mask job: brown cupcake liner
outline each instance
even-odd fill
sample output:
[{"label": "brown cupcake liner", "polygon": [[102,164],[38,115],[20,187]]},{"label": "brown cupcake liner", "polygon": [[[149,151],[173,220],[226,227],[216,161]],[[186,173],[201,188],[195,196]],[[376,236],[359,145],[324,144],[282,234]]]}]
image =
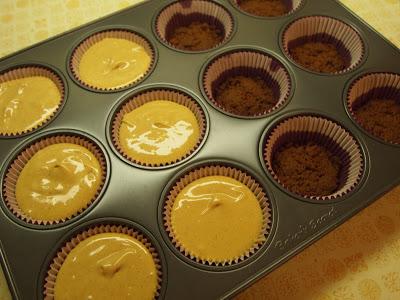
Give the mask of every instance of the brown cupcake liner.
[{"label": "brown cupcake liner", "polygon": [[[100,194],[105,182],[107,172],[104,154],[93,142],[85,138],[61,134],[44,138],[39,140],[31,145],[22,150],[9,166],[5,175],[3,185],[3,197],[6,205],[13,214],[24,222],[36,225],[50,225],[62,223],[77,216],[90,207]],[[99,187],[94,197],[88,202],[86,206],[70,216],[59,220],[41,220],[33,219],[22,211],[19,206],[15,195],[18,178],[28,161],[39,151],[51,145],[62,143],[70,143],[82,146],[91,151],[98,161],[101,167],[101,173],[102,171]]]},{"label": "brown cupcake liner", "polygon": [[[272,214],[270,204],[263,187],[253,178],[241,170],[231,167],[216,165],[211,165],[194,169],[180,178],[170,190],[164,202],[163,215],[164,227],[173,245],[185,256],[198,263],[213,266],[228,266],[242,262],[257,252],[266,241],[270,232],[272,221]],[[207,176],[224,176],[232,178],[246,185],[254,194],[258,200],[263,214],[263,226],[260,234],[257,240],[250,249],[235,259],[223,261],[213,261],[205,257],[199,257],[194,254],[188,249],[184,248],[184,246],[180,244],[179,237],[176,237],[173,231],[171,223],[171,213],[176,197],[186,186],[194,181]]]},{"label": "brown cupcake liner", "polygon": [[[384,72],[377,72],[373,73],[369,73],[362,76],[357,79],[351,84],[347,94],[346,102],[349,111],[354,120],[363,127],[355,115],[355,111],[369,100],[375,98],[396,98],[400,99],[400,74]],[[394,144],[398,144],[397,142],[386,140],[384,141]],[[382,138],[376,136],[377,138],[382,139]]]},{"label": "brown cupcake liner", "polygon": [[48,67],[39,65],[29,65],[27,66],[15,67],[11,69],[7,70],[0,75],[0,83],[30,77],[36,76],[45,77],[51,80],[55,84],[59,91],[61,95],[58,106],[47,119],[38,124],[34,127],[30,129],[19,132],[14,133],[8,132],[0,132],[0,137],[13,137],[23,135],[31,132],[43,126],[53,119],[60,110],[62,106],[65,101],[65,87],[63,82],[60,76]]},{"label": "brown cupcake liner", "polygon": [[250,117],[248,116],[238,115],[233,112],[228,110],[216,101],[214,96],[217,88],[223,80],[231,76],[240,75],[255,76],[262,77],[272,90],[278,101],[270,110],[260,112],[252,117],[257,117],[264,116],[282,107],[287,101],[291,92],[291,80],[288,72],[283,65],[283,64],[273,57],[267,54],[252,50],[239,50],[223,54],[212,60],[206,68],[202,78],[202,83],[204,91],[209,101],[215,106],[226,112],[243,117]]},{"label": "brown cupcake liner", "polygon": [[[94,34],[83,40],[73,51],[69,62],[69,66],[72,74],[75,79],[82,85],[90,89],[98,91],[108,92],[112,91],[116,91],[130,87],[135,85],[142,81],[152,70],[155,64],[155,51],[151,43],[140,34],[127,29],[112,29],[108,30],[104,30]],[[129,41],[133,42],[143,47],[148,55],[150,56],[151,60],[150,64],[145,74],[139,78],[126,85],[122,86],[108,88],[98,87],[90,84],[81,79],[79,73],[79,65],[83,55],[90,47],[106,38],[112,38],[125,39]]]},{"label": "brown cupcake liner", "polygon": [[365,54],[365,46],[359,33],[350,26],[342,21],[331,17],[323,16],[311,16],[307,17],[303,17],[294,21],[287,26],[283,34],[282,39],[283,50],[288,57],[295,61],[290,53],[291,49],[307,41],[318,42],[329,42],[334,44],[341,55],[345,60],[347,67],[340,71],[327,74],[341,74],[355,69],[361,62]]},{"label": "brown cupcake liner", "polygon": [[286,119],[282,121],[272,129],[266,138],[264,146],[264,161],[268,171],[276,181],[286,189],[290,191],[279,179],[273,168],[273,160],[275,152],[285,143],[291,141],[303,142],[312,141],[317,142],[331,151],[331,153],[337,156],[341,159],[343,166],[340,177],[340,184],[338,190],[331,194],[322,196],[310,195],[298,195],[302,197],[315,200],[333,200],[342,197],[353,190],[360,181],[364,168],[364,161],[362,151],[360,146],[356,140],[350,133],[337,123],[321,117],[306,115],[298,115]]},{"label": "brown cupcake liner", "polygon": [[[188,157],[199,148],[205,137],[207,126],[205,114],[200,105],[190,96],[180,91],[169,89],[155,89],[153,90],[148,90],[128,98],[115,115],[112,122],[111,129],[112,141],[115,147],[122,156],[135,164],[147,167],[161,167],[171,165],[183,160]],[[178,159],[164,163],[148,163],[139,161],[132,157],[124,151],[119,140],[119,132],[123,119],[124,115],[149,102],[155,101],[156,100],[164,100],[173,102],[184,106],[190,109],[196,117],[200,130],[200,136],[195,146],[187,153],[182,157]]]},{"label": "brown cupcake liner", "polygon": [[157,288],[155,298],[156,300],[160,294],[161,287],[162,273],[160,258],[156,249],[145,235],[135,229],[120,225],[106,224],[108,225],[102,225],[94,226],[76,235],[59,250],[52,261],[47,272],[47,275],[45,279],[43,294],[45,300],[50,300],[55,298],[55,287],[57,275],[68,255],[79,243],[92,236],[103,233],[119,233],[128,235],[140,241],[151,253],[157,270]]},{"label": "brown cupcake liner", "polygon": [[272,17],[281,17],[286,16],[293,13],[294,12],[299,9],[304,2],[304,0],[284,0],[282,1],[287,8],[288,11],[284,14],[275,16],[265,16],[261,15],[253,14],[245,10],[241,7],[241,4],[242,0],[231,0],[232,4],[240,10],[248,14],[259,17],[271,18]]},{"label": "brown cupcake liner", "polygon": [[[177,49],[169,42],[169,38],[174,29],[181,26],[186,26],[192,22],[197,20],[206,22],[210,24],[214,25],[224,33],[224,37],[221,42],[208,50],[213,49],[225,43],[230,38],[233,33],[234,23],[232,16],[223,6],[215,2],[203,0],[198,0],[194,1],[190,0],[185,0],[181,1],[176,1],[165,7],[158,15],[155,22],[155,30],[157,35],[162,42],[171,47]],[[184,50],[184,51],[197,52],[197,51]]]}]

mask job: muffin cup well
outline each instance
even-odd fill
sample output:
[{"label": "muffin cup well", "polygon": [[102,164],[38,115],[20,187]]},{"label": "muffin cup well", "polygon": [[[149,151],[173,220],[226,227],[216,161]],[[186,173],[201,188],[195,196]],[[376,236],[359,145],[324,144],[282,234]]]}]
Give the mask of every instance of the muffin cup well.
[{"label": "muffin cup well", "polygon": [[280,180],[273,167],[274,154],[282,146],[288,142],[314,142],[328,149],[331,153],[340,158],[342,164],[342,168],[339,180],[340,182],[339,187],[333,194],[320,196],[316,195],[297,195],[306,199],[319,200],[331,200],[339,198],[354,190],[357,185],[360,181],[364,170],[364,159],[360,145],[352,135],[340,125],[328,119],[322,117],[309,115],[297,115],[285,119],[281,121],[270,130],[268,131],[263,143],[263,157],[267,170],[276,182],[292,193]]},{"label": "muffin cup well", "polygon": [[49,300],[55,298],[55,287],[57,275],[69,253],[81,242],[88,238],[97,234],[106,233],[119,233],[128,235],[140,241],[150,252],[152,254],[153,260],[156,266],[157,274],[157,287],[155,299],[159,296],[161,288],[162,270],[159,255],[156,249],[145,235],[135,229],[126,226],[109,224],[110,225],[102,225],[94,226],[76,235],[59,250],[52,261],[47,272],[43,289],[44,299]]},{"label": "muffin cup well", "polygon": [[[295,62],[296,62],[290,53],[291,49],[306,42],[328,42],[335,45],[339,53],[345,61],[346,67],[342,70],[332,73],[322,73],[325,74],[341,74],[355,69],[361,62],[365,55],[365,45],[359,33],[350,26],[342,21],[331,17],[323,16],[309,16],[307,17],[303,17],[294,21],[287,26],[282,35],[282,44],[285,54]],[[310,70],[303,66],[302,67]]]},{"label": "muffin cup well", "polygon": [[[349,113],[357,124],[363,127],[362,122],[356,117],[355,112],[358,108],[373,98],[390,99],[400,98],[400,74],[379,72],[365,74],[352,82],[348,91],[346,99],[346,102]],[[400,144],[399,142],[384,139],[372,133],[369,133],[373,136],[386,142],[393,144]],[[399,103],[400,106],[400,99]]]},{"label": "muffin cup well", "polygon": [[[110,29],[108,30],[104,30],[93,34],[85,39],[76,46],[71,55],[69,63],[69,69],[74,79],[82,86],[95,91],[106,92],[115,92],[136,85],[147,77],[153,69],[155,65],[155,50],[149,41],[140,34],[127,29]],[[150,65],[144,74],[139,78],[123,86],[105,88],[92,85],[82,80],[79,74],[79,66],[83,55],[90,47],[106,38],[111,38],[124,39],[135,43],[143,47],[148,55],[150,56]]]},{"label": "muffin cup well", "polygon": [[287,12],[281,15],[274,15],[268,16],[261,14],[255,14],[248,11],[247,11],[241,7],[241,4],[242,0],[231,0],[232,4],[236,7],[241,11],[252,16],[267,18],[278,17],[282,17],[291,14],[299,9],[304,2],[304,0],[282,0],[283,4],[287,7]]},{"label": "muffin cup well", "polygon": [[[7,169],[4,177],[3,188],[3,197],[6,205],[11,212],[17,217],[24,222],[36,225],[52,225],[61,223],[71,219],[77,216],[89,208],[98,197],[105,183],[107,173],[105,156],[101,149],[93,142],[88,139],[78,136],[61,134],[43,138],[37,141],[23,149],[11,163]],[[88,202],[86,206],[70,216],[59,220],[43,220],[33,219],[22,211],[19,206],[16,197],[16,188],[18,179],[23,169],[30,159],[39,151],[51,145],[58,144],[61,143],[70,143],[82,146],[89,150],[96,158],[100,164],[101,170],[100,185],[94,197]]]},{"label": "muffin cup well", "polygon": [[[272,216],[270,203],[262,186],[254,179],[243,171],[232,167],[218,165],[212,165],[200,167],[188,172],[178,179],[168,192],[163,204],[163,217],[164,227],[170,240],[177,250],[190,259],[198,263],[211,266],[230,266],[242,262],[257,252],[267,240],[270,232],[272,221]],[[224,176],[232,178],[246,185],[253,193],[257,199],[262,210],[263,218],[263,225],[259,236],[256,242],[244,253],[240,256],[232,260],[222,261],[211,261],[204,257],[199,257],[195,255],[181,245],[179,240],[174,234],[171,223],[171,212],[176,198],[181,191],[189,184],[194,181],[207,176]]]},{"label": "muffin cup well", "polygon": [[[138,165],[152,168],[153,167],[162,167],[171,165],[179,162],[190,156],[198,149],[205,138],[207,129],[207,122],[205,114],[202,107],[190,96],[187,94],[178,90],[165,88],[153,89],[149,89],[134,95],[126,99],[114,115],[111,124],[111,136],[112,142],[117,151],[126,159],[133,163]],[[174,161],[170,161],[165,163],[150,163],[142,162],[130,156],[124,151],[119,139],[119,132],[123,119],[124,115],[149,102],[155,101],[156,100],[164,100],[173,102],[184,106],[190,109],[197,119],[200,131],[200,136],[195,146],[187,153],[182,157]]]},{"label": "muffin cup well", "polygon": [[[289,73],[281,62],[268,54],[253,50],[233,50],[233,51],[222,54],[211,60],[206,67],[202,76],[202,85],[206,98],[210,101],[212,105],[223,111],[238,117],[262,117],[282,107],[288,100],[291,93],[292,85]],[[219,86],[225,79],[237,75],[242,75],[252,77],[261,77],[272,90],[277,99],[276,104],[271,108],[265,111],[261,111],[257,114],[252,116],[240,115],[223,107],[215,98],[216,91]]]},{"label": "muffin cup well", "polygon": [[14,133],[14,132],[0,132],[0,138],[5,137],[14,137],[24,135],[31,132],[36,130],[42,127],[52,120],[60,111],[66,99],[66,92],[63,80],[61,78],[57,73],[50,68],[46,66],[38,65],[29,65],[25,66],[15,67],[7,70],[0,74],[0,83],[30,77],[36,76],[48,78],[50,80],[55,84],[61,96],[57,107],[46,119],[39,123],[34,127],[30,129],[19,132]]},{"label": "muffin cup well", "polygon": [[[219,4],[211,1],[199,0],[194,1],[190,0],[184,0],[182,1],[175,1],[164,8],[157,16],[155,20],[155,32],[159,39],[165,44],[170,47],[181,51],[196,52],[207,51],[218,47],[228,41],[233,34],[234,26],[233,18],[229,11]],[[200,21],[213,25],[223,33],[223,37],[222,41],[209,49],[197,51],[193,51],[177,48],[168,41],[171,34],[177,27],[185,26],[195,21]]]}]

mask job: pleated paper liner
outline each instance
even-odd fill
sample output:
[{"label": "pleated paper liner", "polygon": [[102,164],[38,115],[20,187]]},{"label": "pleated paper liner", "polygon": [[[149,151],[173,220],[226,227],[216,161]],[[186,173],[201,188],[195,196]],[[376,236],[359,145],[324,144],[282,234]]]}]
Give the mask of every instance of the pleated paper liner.
[{"label": "pleated paper liner", "polygon": [[[280,2],[285,6],[286,10],[283,14],[271,14],[273,13],[266,14],[260,11],[254,12],[243,6],[243,2],[247,2],[244,0],[231,0],[232,4],[238,8],[240,10],[247,14],[259,17],[279,17],[286,16],[293,13],[299,9],[304,2],[304,0],[281,0]],[[273,1],[264,1],[264,3],[270,3]]]},{"label": "pleated paper liner", "polygon": [[[24,78],[28,77],[32,77],[36,76],[43,77],[50,79],[56,86],[61,96],[58,105],[47,118],[33,127],[28,129],[23,130],[19,132],[3,132],[0,128],[0,138],[5,137],[14,137],[26,134],[38,129],[42,127],[51,121],[61,109],[65,101],[66,96],[65,93],[65,87],[63,81],[58,74],[49,68],[50,67],[39,65],[28,65],[26,66],[14,67],[10,69],[6,70],[0,74],[0,83]],[[40,98],[36,100],[40,103]]]},{"label": "pleated paper liner", "polygon": [[[26,147],[25,149],[21,151],[8,168],[5,175],[3,185],[3,197],[6,205],[11,212],[18,218],[27,223],[37,225],[50,225],[62,223],[77,216],[87,209],[98,197],[104,185],[107,171],[105,157],[101,149],[93,142],[85,138],[74,135],[61,134],[43,138]],[[86,206],[72,215],[59,220],[47,220],[33,219],[22,211],[16,198],[16,188],[18,179],[23,169],[30,159],[39,151],[51,145],[58,144],[61,143],[69,143],[79,145],[89,150],[96,158],[100,164],[101,170],[100,184],[94,197],[88,202]]]},{"label": "pleated paper liner", "polygon": [[102,225],[93,226],[86,230],[78,234],[65,244],[57,253],[51,263],[47,272],[43,289],[44,299],[48,300],[55,299],[55,287],[57,275],[69,253],[81,242],[92,236],[103,233],[116,233],[129,235],[143,244],[149,251],[152,254],[153,260],[156,266],[157,274],[157,290],[154,299],[157,299],[160,294],[162,275],[162,271],[159,254],[148,238],[144,234],[137,230],[126,226],[110,224]]},{"label": "pleated paper liner", "polygon": [[339,71],[327,74],[340,74],[354,70],[361,62],[365,54],[365,47],[362,39],[358,32],[344,22],[334,18],[325,16],[310,16],[308,17],[303,17],[294,21],[287,26],[282,37],[282,44],[285,54],[294,61],[298,63],[291,54],[291,50],[295,47],[299,46],[306,42],[327,42],[335,45],[339,53],[345,62],[345,68]]},{"label": "pleated paper liner", "polygon": [[359,144],[356,140],[348,131],[338,124],[332,121],[319,116],[303,115],[297,115],[283,120],[276,125],[273,129],[269,131],[265,139],[263,147],[264,151],[264,161],[268,171],[275,180],[286,189],[296,194],[281,182],[273,167],[274,154],[284,145],[289,142],[300,143],[314,142],[330,151],[333,155],[338,157],[342,164],[341,172],[339,176],[339,185],[336,191],[328,195],[298,195],[301,197],[316,200],[332,200],[342,197],[353,190],[361,180],[364,168],[364,160],[361,148]]},{"label": "pleated paper liner", "polygon": [[[237,116],[246,117],[261,117],[271,113],[280,108],[287,102],[291,92],[292,85],[290,77],[288,72],[281,62],[275,58],[265,53],[254,50],[236,50],[219,55],[213,59],[206,68],[202,77],[202,85],[207,99],[216,107],[224,111]],[[267,110],[261,111],[254,115],[240,115],[217,102],[216,97],[216,91],[223,81],[230,77],[240,75],[263,79],[267,86],[272,89],[276,102],[274,106]]]},{"label": "pleated paper liner", "polygon": [[[245,172],[233,167],[214,164],[197,168],[187,173],[177,180],[168,193],[164,202],[163,215],[164,227],[173,245],[185,256],[198,263],[211,266],[230,266],[244,261],[256,253],[266,241],[270,233],[272,221],[272,214],[269,200],[262,186],[253,178]],[[200,257],[192,253],[190,249],[186,249],[180,242],[178,238],[174,234],[171,222],[171,213],[175,200],[178,195],[186,186],[194,181],[207,176],[225,176],[237,180],[249,188],[253,193],[257,199],[262,210],[263,220],[263,224],[257,241],[246,251],[240,256],[230,260],[220,261],[213,261],[205,257]]]},{"label": "pleated paper liner", "polygon": [[[225,43],[233,35],[234,23],[232,16],[224,7],[217,3],[212,1],[198,0],[194,1],[190,0],[184,0],[182,1],[176,1],[165,7],[156,18],[155,25],[155,31],[160,40],[167,45],[176,49],[170,41],[171,35],[176,28],[183,26],[187,26],[194,21],[205,22],[216,27],[223,34],[223,38],[221,42],[216,44],[209,49],[204,49],[203,51],[215,48]],[[190,50],[180,49],[181,50],[189,51]]]},{"label": "pleated paper liner", "polygon": [[395,99],[400,106],[400,74],[381,72],[377,72],[375,73],[368,73],[358,78],[351,84],[347,94],[347,107],[354,121],[375,137],[388,143],[400,145],[400,140],[393,140],[389,139],[382,134],[373,133],[366,129],[361,120],[356,116],[355,112],[362,106],[372,99]]},{"label": "pleated paper liner", "polygon": [[[199,104],[189,95],[180,91],[174,89],[162,88],[158,89],[156,88],[141,92],[127,99],[126,99],[113,118],[111,125],[111,132],[113,145],[122,156],[135,164],[150,167],[160,167],[174,164],[190,156],[200,145],[204,139],[207,127],[205,113]],[[126,153],[121,145],[119,138],[119,133],[123,118],[127,114],[145,104],[157,100],[164,100],[173,102],[184,106],[190,109],[195,116],[199,127],[200,136],[195,146],[183,156],[173,161],[167,161],[163,163],[151,163],[140,161]]]},{"label": "pleated paper liner", "polygon": [[[70,70],[74,78],[83,86],[93,90],[107,92],[112,92],[134,86],[143,80],[152,70],[155,64],[155,50],[149,41],[140,34],[127,29],[110,29],[108,30],[104,30],[94,34],[83,40],[73,51],[69,63]],[[135,43],[143,47],[148,55],[149,55],[151,60],[147,70],[140,78],[133,78],[131,82],[124,85],[111,87],[98,87],[86,82],[80,77],[79,68],[82,57],[87,50],[95,44],[106,38],[111,38],[124,39]]]}]

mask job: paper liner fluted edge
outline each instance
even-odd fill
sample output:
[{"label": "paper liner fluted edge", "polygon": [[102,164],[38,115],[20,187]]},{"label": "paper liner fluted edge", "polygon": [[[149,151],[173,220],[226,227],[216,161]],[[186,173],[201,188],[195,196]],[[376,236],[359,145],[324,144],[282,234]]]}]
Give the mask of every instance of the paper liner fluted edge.
[{"label": "paper liner fluted edge", "polygon": [[365,44],[360,34],[355,29],[345,22],[335,18],[321,15],[316,15],[314,16],[309,16],[301,17],[292,21],[291,23],[287,25],[282,34],[282,44],[285,55],[307,70],[311,70],[295,61],[290,53],[290,50],[288,46],[290,42],[299,38],[311,37],[317,34],[324,34],[333,38],[338,42],[342,43],[344,47],[348,52],[350,63],[345,69],[332,73],[316,72],[323,74],[337,75],[349,72],[353,70],[359,66],[365,56]]},{"label": "paper liner fluted edge", "polygon": [[[332,200],[340,198],[354,190],[361,180],[365,165],[364,158],[361,147],[353,135],[340,125],[335,122],[325,118],[317,116],[305,115],[297,115],[285,119],[281,121],[270,130],[265,138],[263,146],[263,159],[268,171],[275,181],[289,191],[291,190],[282,183],[272,167],[273,163],[272,161],[274,154],[274,146],[276,142],[286,134],[302,137],[301,139],[305,141],[305,136],[312,141],[317,141],[312,137],[318,134],[329,139],[330,143],[326,147],[333,151],[340,157],[346,155],[347,161],[345,161],[344,171],[341,172],[346,175],[344,181],[340,186],[338,190],[329,195],[317,196],[319,195],[300,195],[294,192],[301,197],[316,200]],[[293,137],[290,139],[293,141]]]},{"label": "paper liner fluted edge", "polygon": [[32,65],[20,66],[16,66],[6,70],[0,74],[0,83],[23,78],[35,76],[45,77],[52,81],[56,86],[61,96],[58,104],[56,108],[47,118],[33,127],[19,132],[0,132],[0,137],[15,137],[29,133],[30,133],[42,127],[52,120],[60,110],[64,103],[66,99],[66,88],[63,81],[59,75],[49,67],[42,65],[30,64]]},{"label": "paper liner fluted edge", "polygon": [[[264,244],[267,240],[272,226],[272,211],[270,202],[264,189],[257,181],[245,172],[234,167],[215,164],[196,168],[181,176],[168,192],[163,204],[163,219],[164,227],[170,240],[177,250],[181,252],[185,256],[198,263],[211,266],[230,266],[244,261],[256,253]],[[263,219],[262,227],[257,241],[246,251],[240,256],[222,261],[217,261],[204,257],[199,257],[194,254],[188,249],[181,245],[179,240],[174,234],[170,221],[171,217],[171,213],[174,203],[176,197],[183,188],[195,180],[208,176],[224,176],[232,178],[242,183],[248,187],[256,197],[260,205],[262,211]]]},{"label": "paper liner fluted edge", "polygon": [[[178,90],[163,88],[155,88],[134,95],[126,99],[115,114],[111,123],[111,130],[112,142],[117,151],[126,159],[135,164],[147,167],[162,167],[171,165],[179,162],[190,156],[198,149],[205,138],[207,127],[208,126],[204,110],[191,96]],[[125,152],[122,147],[119,138],[119,132],[124,115],[145,104],[157,100],[164,100],[173,102],[184,106],[190,109],[195,116],[199,127],[199,138],[194,147],[188,151],[185,155],[175,160],[162,163],[151,163],[139,161]]]},{"label": "paper liner fluted edge", "polygon": [[[92,205],[96,200],[100,194],[104,186],[106,180],[107,170],[105,155],[101,149],[92,141],[86,138],[77,135],[60,134],[42,138],[36,141],[22,150],[10,164],[8,167],[4,177],[3,188],[3,196],[5,204],[12,213],[21,220],[27,223],[37,225],[50,225],[62,223],[79,215]],[[89,150],[94,155],[98,161],[101,169],[100,184],[95,194],[91,200],[87,202],[86,206],[82,208],[70,216],[68,216],[59,220],[41,220],[33,219],[21,210],[18,204],[15,193],[18,179],[20,174],[27,163],[37,152],[51,145],[58,144],[61,143],[70,143],[82,146]]]},{"label": "paper liner fluted edge", "polygon": [[[74,48],[69,61],[69,68],[75,80],[77,80],[82,86],[101,92],[112,92],[134,86],[141,82],[153,69],[155,65],[155,49],[148,39],[141,34],[129,29],[120,29],[116,28],[114,29],[107,29],[94,33],[82,41]],[[98,87],[84,81],[79,74],[79,64],[84,53],[92,46],[106,38],[114,38],[125,39],[135,43],[143,47],[150,58],[150,63],[145,73],[138,78],[125,85],[114,87]]]},{"label": "paper liner fluted edge", "polygon": [[[291,79],[288,71],[282,63],[274,57],[266,53],[250,49],[248,50],[235,50],[224,53],[211,60],[206,67],[202,76],[202,86],[208,100],[215,106],[226,112],[242,117],[259,117],[264,116],[273,112],[285,105],[288,100],[291,93],[292,85]],[[219,79],[221,75],[237,68],[247,68],[250,77],[253,69],[259,75],[260,70],[265,76],[270,76],[277,84],[279,88],[280,97],[274,106],[267,110],[251,116],[239,115],[229,110],[225,109],[223,105],[219,104],[215,99],[213,93],[213,83]]]},{"label": "paper liner fluted edge", "polygon": [[218,3],[212,1],[198,0],[194,1],[188,0],[176,1],[164,7],[157,16],[155,20],[155,30],[156,34],[161,41],[168,46],[182,51],[193,52],[202,52],[200,51],[195,51],[185,50],[174,47],[167,39],[167,35],[166,30],[168,25],[173,18],[175,16],[179,14],[186,15],[195,13],[213,18],[219,21],[224,28],[225,35],[221,42],[208,49],[201,51],[206,51],[217,48],[229,40],[233,33],[234,27],[234,21],[230,12],[224,7]]},{"label": "paper liner fluted edge", "polygon": [[81,242],[88,238],[97,234],[106,233],[119,233],[128,235],[136,239],[146,247],[151,254],[157,270],[157,286],[154,299],[157,299],[160,294],[162,279],[162,269],[159,255],[156,249],[148,238],[138,230],[124,225],[104,224],[102,225],[96,225],[91,227],[76,235],[63,245],[63,246],[57,253],[50,264],[48,268],[44,282],[43,291],[44,299],[49,300],[54,299],[55,286],[57,275],[61,267],[69,253]]},{"label": "paper liner fluted edge", "polygon": [[[373,90],[377,89],[381,90],[377,92],[377,96],[384,97],[385,93],[389,89],[395,89],[400,91],[400,74],[396,73],[384,72],[371,72],[358,77],[351,83],[346,96],[346,104],[349,112],[354,121],[358,124],[363,128],[362,122],[356,117],[355,112],[354,105],[357,100],[364,95],[368,94],[368,93]],[[388,143],[393,144],[399,145],[400,143],[393,141],[384,139],[370,132],[366,128],[365,130],[378,139],[382,140]]]}]

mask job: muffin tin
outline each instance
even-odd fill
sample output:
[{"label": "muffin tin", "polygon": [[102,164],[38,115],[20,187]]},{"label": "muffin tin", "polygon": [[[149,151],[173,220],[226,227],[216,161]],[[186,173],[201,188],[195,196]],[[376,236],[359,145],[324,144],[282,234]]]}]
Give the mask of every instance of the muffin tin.
[{"label": "muffin tin", "polygon": [[[43,299],[45,279],[54,256],[71,237],[91,227],[105,224],[127,226],[144,234],[159,253],[162,278],[159,299],[209,299],[228,298],[273,269],[365,207],[400,182],[400,146],[384,142],[364,131],[353,119],[347,104],[347,94],[354,81],[367,74],[376,72],[400,73],[400,51],[334,0],[304,0],[295,11],[282,17],[264,18],[243,13],[237,6],[235,1],[215,1],[229,12],[234,22],[231,36],[219,46],[208,51],[190,52],[174,49],[157,37],[156,21],[160,11],[174,1],[157,1],[153,0],[114,14],[4,58],[0,62],[0,73],[19,66],[43,65],[61,76],[65,90],[65,103],[52,121],[30,133],[15,137],[0,137],[1,187],[0,233],[2,262],[14,299]],[[241,170],[256,180],[266,193],[271,209],[271,226],[267,239],[257,251],[242,261],[225,266],[207,265],[193,260],[179,252],[168,237],[163,220],[164,205],[170,189],[183,175],[197,168],[210,165],[228,166]],[[68,221],[49,225],[31,224],[20,219],[7,208],[4,196],[4,180],[10,165],[23,149],[43,138],[67,134],[88,139],[103,151],[107,173],[103,189],[90,207]],[[362,164],[359,180],[349,193],[326,199],[311,199],[298,196],[289,192],[275,180],[264,163],[264,152],[267,135],[281,122],[297,115],[317,116],[333,121],[352,135],[359,145]],[[116,151],[112,139],[112,121],[117,109],[132,95],[152,89],[171,89],[185,93],[195,100],[204,111],[206,125],[203,140],[195,151],[183,160],[166,166],[153,168],[131,163]],[[203,87],[203,76],[208,64],[225,53],[246,50],[264,53],[278,60],[287,71],[290,78],[290,90],[284,104],[265,115],[253,117],[237,117],[225,112],[207,100],[207,94]],[[114,29],[125,29],[134,31],[148,40],[154,49],[154,67],[139,83],[117,91],[97,91],[78,83],[71,72],[69,59],[76,45],[93,33]],[[310,72],[294,63],[286,56],[282,40],[285,28],[294,21],[305,16],[330,16],[351,26],[364,42],[364,53],[357,66],[341,74],[329,75]],[[183,1],[183,5],[190,5],[191,1]]]}]

